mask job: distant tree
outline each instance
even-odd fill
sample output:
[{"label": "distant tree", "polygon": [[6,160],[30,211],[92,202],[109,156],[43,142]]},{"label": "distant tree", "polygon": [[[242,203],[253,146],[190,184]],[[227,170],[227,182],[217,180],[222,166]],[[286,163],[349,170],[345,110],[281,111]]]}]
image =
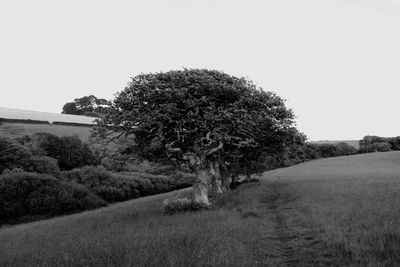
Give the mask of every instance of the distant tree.
[{"label": "distant tree", "polygon": [[324,158],[328,157],[332,157],[336,156],[336,146],[334,144],[330,144],[326,143],[327,144],[320,144],[318,147],[320,155]]},{"label": "distant tree", "polygon": [[282,99],[273,93],[260,90],[246,79],[234,77],[218,71],[206,70],[186,70],[152,74],[144,74],[134,77],[127,87],[117,95],[113,102],[111,110],[105,117],[98,120],[99,125],[95,135],[104,137],[109,136],[134,135],[137,154],[141,158],[156,161],[164,161],[177,162],[187,161],[196,173],[196,178],[193,188],[193,201],[209,206],[209,184],[213,184],[213,191],[219,193],[223,192],[216,181],[226,171],[233,168],[238,161],[245,158],[250,160],[253,153],[258,157],[264,152],[274,153],[285,149],[285,143],[293,128],[294,118],[292,111],[286,108]]},{"label": "distant tree", "polygon": [[77,115],[81,115],[82,113],[83,112],[79,111],[77,107],[75,102],[69,102],[65,104],[62,109],[62,114],[68,114]]},{"label": "distant tree", "polygon": [[392,150],[400,150],[400,136],[396,136],[398,137],[394,137],[388,138],[388,142],[390,145]]},{"label": "distant tree", "polygon": [[357,153],[357,149],[354,147],[344,142],[341,142],[335,145],[336,151],[336,156],[341,156],[352,155]]},{"label": "distant tree", "polygon": [[74,99],[75,104],[76,102],[77,109],[83,112],[93,112],[94,108],[94,104],[96,103],[97,98],[93,95],[88,95],[90,96],[86,96],[79,98]]},{"label": "distant tree", "polygon": [[381,152],[386,152],[391,151],[391,147],[389,143],[385,142],[377,142],[375,143],[370,144],[366,145],[363,145],[359,150],[360,153],[364,153]]},{"label": "distant tree", "polygon": [[98,99],[95,95],[90,95],[79,98],[74,99],[74,102],[70,102],[66,103],[63,107],[62,113],[65,114],[92,116],[97,117],[108,112],[111,103],[105,99]]}]

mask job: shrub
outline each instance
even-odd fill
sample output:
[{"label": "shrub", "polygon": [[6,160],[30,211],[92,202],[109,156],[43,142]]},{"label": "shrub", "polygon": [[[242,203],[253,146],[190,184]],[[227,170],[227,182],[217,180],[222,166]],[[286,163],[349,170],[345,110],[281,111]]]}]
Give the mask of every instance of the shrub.
[{"label": "shrub", "polygon": [[55,178],[48,175],[34,173],[18,172],[11,172],[0,176],[0,219],[11,219],[27,215],[51,215],[66,214],[78,211],[87,210],[97,208],[105,205],[106,203],[83,187],[78,185],[59,181]]},{"label": "shrub", "polygon": [[185,187],[184,184],[170,177],[163,175],[153,175],[146,173],[129,172],[117,173],[110,172],[103,167],[87,166],[82,168],[69,171],[63,172],[61,176],[63,180],[84,185],[87,188],[107,201],[113,202],[118,201],[122,201],[130,199],[155,194],[162,193]]},{"label": "shrub", "polygon": [[[37,133],[30,137],[30,141],[31,140],[29,144],[33,153],[36,155],[52,157],[58,160],[58,164],[60,169],[65,170],[70,170],[77,167],[94,164],[96,163],[96,159],[92,152],[87,145],[82,142],[77,136],[67,136],[59,137],[55,135],[47,133]],[[28,141],[24,140],[25,144]]]},{"label": "shrub", "polygon": [[61,176],[60,175],[60,170],[57,164],[57,160],[53,158],[45,156],[34,156],[22,162],[23,169],[28,172],[34,172],[42,174],[48,174],[57,177]]},{"label": "shrub", "polygon": [[89,189],[89,190],[98,195],[107,201],[121,201],[127,199],[125,191],[123,189],[123,180],[118,181],[113,175],[112,173],[106,170],[102,167],[87,166],[79,169],[74,169],[67,172],[63,172],[62,179],[66,181],[73,182],[83,185]]},{"label": "shrub", "polygon": [[341,156],[352,155],[357,153],[357,149],[354,147],[344,142],[341,142],[335,145],[336,149],[336,156]]},{"label": "shrub", "polygon": [[359,152],[362,153],[381,152],[386,152],[391,151],[391,148],[389,143],[385,142],[376,142],[378,143],[374,143],[367,145],[361,146]]},{"label": "shrub", "polygon": [[109,156],[105,157],[102,160],[101,158],[101,163],[104,168],[110,171],[119,172],[125,171],[129,171],[128,162],[128,160],[125,155],[119,154],[121,153],[116,152]]},{"label": "shrub", "polygon": [[170,178],[176,185],[178,190],[179,189],[189,187],[191,187],[193,184],[196,176],[195,175],[195,174],[183,172],[179,172],[179,171],[175,173],[171,175],[170,174]]},{"label": "shrub", "polygon": [[164,213],[171,215],[173,214],[191,211],[193,212],[198,211],[204,209],[208,209],[209,207],[201,203],[198,203],[191,200],[187,198],[181,198],[177,197],[175,198],[165,199],[163,203],[163,207]]},{"label": "shrub", "polygon": [[58,136],[52,134],[41,132],[33,135],[29,137],[25,137],[24,139],[19,141],[23,141],[25,145],[29,145],[32,151],[32,153],[36,155],[47,156],[58,159],[59,156],[62,152],[62,144],[59,139]]},{"label": "shrub", "polygon": [[31,152],[27,148],[15,141],[9,138],[0,137],[0,174],[6,169],[12,169],[20,166],[23,161],[27,160],[32,157]]},{"label": "shrub", "polygon": [[57,157],[60,168],[65,170],[69,170],[74,168],[94,164],[95,160],[94,156],[88,146],[81,141],[77,136],[64,136],[60,138],[62,146],[62,153]]}]

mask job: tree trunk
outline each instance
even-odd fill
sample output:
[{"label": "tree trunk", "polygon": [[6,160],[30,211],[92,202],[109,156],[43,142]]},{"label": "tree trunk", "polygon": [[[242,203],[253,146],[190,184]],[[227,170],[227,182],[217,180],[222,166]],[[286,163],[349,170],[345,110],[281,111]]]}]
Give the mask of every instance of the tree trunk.
[{"label": "tree trunk", "polygon": [[250,169],[247,169],[246,172],[246,176],[248,183],[251,179],[251,173]]},{"label": "tree trunk", "polygon": [[221,179],[221,175],[219,161],[210,164],[210,171],[212,175],[212,192],[214,196],[219,195],[220,195],[223,193],[219,179],[220,181]]},{"label": "tree trunk", "polygon": [[230,173],[228,168],[223,160],[221,160],[219,164],[220,168],[220,172],[221,180],[222,191],[225,192],[230,190],[229,185],[229,181]]},{"label": "tree trunk", "polygon": [[208,195],[209,190],[208,190],[211,177],[209,171],[209,169],[205,168],[200,168],[200,169],[196,171],[196,176],[195,181],[193,185],[193,194],[192,192],[193,201],[200,204],[208,206],[210,205],[210,203]]}]

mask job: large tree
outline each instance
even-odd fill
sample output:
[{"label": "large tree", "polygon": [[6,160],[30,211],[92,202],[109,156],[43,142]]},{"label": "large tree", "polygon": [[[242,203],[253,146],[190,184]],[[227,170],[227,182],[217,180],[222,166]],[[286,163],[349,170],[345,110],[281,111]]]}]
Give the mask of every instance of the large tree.
[{"label": "large tree", "polygon": [[216,180],[222,175],[223,185],[227,186],[226,175],[240,161],[244,162],[256,159],[264,153],[277,153],[285,149],[288,138],[293,133],[294,116],[291,110],[285,107],[284,100],[273,93],[262,90],[246,79],[234,77],[218,71],[199,69],[186,69],[181,71],[170,71],[165,73],[145,74],[135,76],[125,89],[117,94],[112,104],[110,113],[98,121],[97,134],[103,136],[133,135],[135,139],[136,151],[139,157],[155,161],[188,162],[195,172],[197,177],[193,187],[193,200],[209,206],[209,185],[212,184],[214,192],[222,193],[223,189]]}]

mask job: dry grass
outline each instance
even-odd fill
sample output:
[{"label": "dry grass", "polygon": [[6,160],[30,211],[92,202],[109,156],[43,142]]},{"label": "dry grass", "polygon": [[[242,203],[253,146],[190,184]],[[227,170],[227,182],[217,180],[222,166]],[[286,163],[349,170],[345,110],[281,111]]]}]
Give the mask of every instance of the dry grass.
[{"label": "dry grass", "polygon": [[324,249],[326,253],[337,258],[341,265],[382,266],[400,266],[400,208],[398,204],[400,200],[400,152],[389,152],[368,154],[320,160],[296,166],[291,168],[273,171],[268,174],[270,180],[286,181],[290,186],[291,190],[301,197],[296,202],[298,209],[304,211],[302,220],[317,228],[321,229],[321,238],[325,245]]},{"label": "dry grass", "polygon": [[398,205],[400,198],[400,152],[391,152],[324,159],[266,173],[261,183],[247,184],[225,197],[217,200],[214,209],[193,213],[189,212],[170,216],[162,213],[162,201],[168,196],[189,194],[187,190],[133,200],[98,210],[50,220],[0,229],[0,266],[290,266],[398,266],[400,262],[400,231],[398,227],[400,219],[400,209]]},{"label": "dry grass", "polygon": [[[174,215],[164,215],[161,208],[162,201],[167,195],[178,194],[174,192],[165,195],[142,198],[95,211],[35,223],[0,229],[0,266],[229,266],[249,266],[257,264],[254,251],[250,245],[257,237],[262,225],[257,223],[258,219],[253,217],[243,218],[241,213],[222,204],[217,208],[212,210]],[[251,209],[252,197],[243,196],[250,201],[236,201],[235,207],[241,206],[241,210]],[[229,198],[241,198],[238,194]],[[187,194],[184,189],[180,194]]]}]

